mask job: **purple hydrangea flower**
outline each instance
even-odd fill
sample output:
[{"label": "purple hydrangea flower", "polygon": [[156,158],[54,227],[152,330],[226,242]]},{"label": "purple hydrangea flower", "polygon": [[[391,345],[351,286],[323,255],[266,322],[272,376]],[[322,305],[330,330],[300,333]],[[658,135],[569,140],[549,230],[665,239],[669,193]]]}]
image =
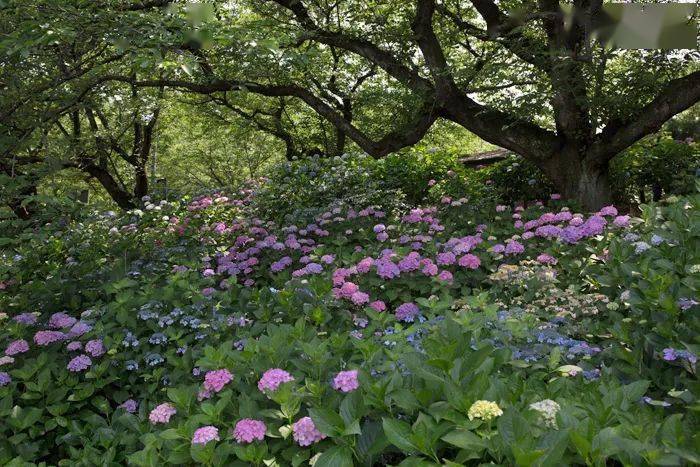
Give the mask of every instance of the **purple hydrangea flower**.
[{"label": "purple hydrangea flower", "polygon": [[103,343],[100,339],[94,339],[96,340],[91,340],[86,343],[85,347],[85,351],[93,357],[98,357],[104,354],[106,350]]},{"label": "purple hydrangea flower", "polygon": [[12,380],[12,379],[8,373],[4,372],[0,372],[0,387],[8,385]]},{"label": "purple hydrangea flower", "polygon": [[400,321],[409,322],[413,322],[415,318],[420,312],[419,307],[415,303],[409,302],[401,304],[396,310],[395,313],[396,318]]},{"label": "purple hydrangea flower", "polygon": [[29,350],[29,346],[27,342],[23,339],[19,339],[14,341],[9,344],[5,351],[5,355],[11,356],[26,352]]},{"label": "purple hydrangea flower", "polygon": [[129,399],[124,402],[117,407],[121,408],[127,412],[132,414],[136,412],[138,408],[138,402],[132,399]]},{"label": "purple hydrangea flower", "polygon": [[67,369],[72,372],[79,372],[87,369],[91,366],[92,362],[90,358],[86,355],[82,354],[73,358],[68,364]]}]

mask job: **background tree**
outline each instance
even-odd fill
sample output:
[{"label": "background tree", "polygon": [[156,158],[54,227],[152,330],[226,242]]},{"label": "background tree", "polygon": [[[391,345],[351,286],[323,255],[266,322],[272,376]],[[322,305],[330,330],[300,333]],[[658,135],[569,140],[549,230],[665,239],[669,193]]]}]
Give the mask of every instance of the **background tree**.
[{"label": "background tree", "polygon": [[[612,201],[607,168],[612,158],[700,99],[700,76],[696,52],[611,50],[589,40],[589,18],[602,8],[602,1],[575,0],[565,8],[553,1],[433,0],[340,0],[333,2],[310,0],[223,1],[188,4],[164,1],[101,0],[87,4],[73,1],[32,0],[35,8],[23,9],[16,0],[4,12],[12,31],[3,48],[10,57],[7,76],[24,72],[28,78],[10,88],[0,108],[15,121],[28,121],[31,129],[73,107],[110,81],[141,88],[170,88],[180,92],[197,93],[283,142],[287,156],[314,151],[337,155],[348,142],[377,158],[420,142],[438,119],[453,122],[491,143],[515,151],[542,169],[565,196],[577,199],[590,209]],[[62,73],[59,66],[49,66],[55,41],[98,44],[88,58]],[[299,103],[316,113],[322,120],[308,118]]]},{"label": "background tree", "polygon": [[[224,40],[214,39],[198,57],[206,56],[208,71],[181,80],[176,73],[163,80],[142,80],[140,86],[167,85],[209,94],[241,90],[270,97],[291,96],[303,101],[376,158],[419,141],[437,118],[451,120],[490,142],[512,150],[537,164],[566,196],[576,198],[591,208],[610,202],[611,192],[606,170],[611,159],[634,142],[655,131],[672,116],[696,103],[700,97],[700,73],[693,53],[609,50],[590,41],[585,19],[600,9],[603,2],[574,2],[571,26],[566,28],[567,15],[556,1],[496,3],[490,0],[436,0],[362,2],[347,0],[330,3],[295,0],[271,0],[264,2],[230,2],[217,7],[211,21],[197,31],[216,30]],[[392,114],[385,113],[382,99],[369,103],[359,91],[357,99],[365,103],[356,121],[347,120],[335,107],[327,84],[313,78],[336,66],[328,56],[337,49],[351,55],[340,63],[344,71],[363,66],[381,68],[382,74],[365,89],[368,94],[378,84],[391,99]],[[377,118],[390,131],[373,132]],[[529,13],[522,16],[509,13],[519,8]]]}]

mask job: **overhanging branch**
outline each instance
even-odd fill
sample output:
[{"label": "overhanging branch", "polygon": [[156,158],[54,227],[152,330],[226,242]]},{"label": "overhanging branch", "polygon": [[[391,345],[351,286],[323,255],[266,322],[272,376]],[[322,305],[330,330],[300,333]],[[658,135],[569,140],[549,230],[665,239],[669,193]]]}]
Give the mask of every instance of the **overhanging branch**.
[{"label": "overhanging branch", "polygon": [[624,121],[610,121],[596,139],[589,152],[589,157],[592,162],[603,164],[640,139],[659,130],[664,123],[675,115],[689,108],[700,101],[700,70],[680,78],[669,81],[661,92],[650,102]]}]

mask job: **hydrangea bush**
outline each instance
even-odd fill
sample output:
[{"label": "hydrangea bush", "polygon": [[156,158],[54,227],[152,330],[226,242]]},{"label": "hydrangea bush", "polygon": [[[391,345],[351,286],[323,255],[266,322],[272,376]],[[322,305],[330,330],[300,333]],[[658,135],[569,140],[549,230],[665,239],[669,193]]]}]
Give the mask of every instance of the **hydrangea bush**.
[{"label": "hydrangea bush", "polygon": [[697,405],[698,305],[700,196],[688,197],[645,208],[642,218],[628,217],[609,206],[596,213],[577,213],[557,197],[526,204],[474,203],[447,195],[426,206],[355,204],[363,200],[334,199],[326,209],[311,209],[296,222],[279,222],[278,212],[265,217],[259,197],[275,191],[262,181],[234,193],[219,193],[173,202],[144,200],[143,208],[119,216],[108,213],[65,226],[48,225],[1,258],[0,461],[3,465],[49,464],[220,465],[481,465],[679,465],[699,462]]}]

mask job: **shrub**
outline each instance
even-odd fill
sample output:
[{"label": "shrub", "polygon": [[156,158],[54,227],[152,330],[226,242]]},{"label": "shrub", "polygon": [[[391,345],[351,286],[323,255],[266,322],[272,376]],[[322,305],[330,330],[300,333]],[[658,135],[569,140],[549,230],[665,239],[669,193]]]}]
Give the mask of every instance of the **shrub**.
[{"label": "shrub", "polygon": [[666,135],[646,139],[636,144],[614,159],[611,164],[610,170],[615,196],[622,201],[633,205],[653,200],[659,200],[662,195],[682,195],[692,193],[696,176],[696,172],[700,167],[700,144],[692,142],[679,142]]},{"label": "shrub", "polygon": [[307,222],[283,225],[257,215],[256,193],[278,189],[264,186],[230,195],[214,194],[174,203],[152,203],[122,216],[104,215],[63,226],[54,224],[2,256],[0,271],[1,342],[4,352],[0,373],[0,463],[179,465],[304,465],[430,465],[444,462],[548,465],[690,463],[697,461],[696,367],[697,303],[697,196],[648,211],[646,219],[630,219],[609,206],[591,215],[578,214],[556,200],[524,206],[462,203],[458,200],[391,211],[333,203]]}]

